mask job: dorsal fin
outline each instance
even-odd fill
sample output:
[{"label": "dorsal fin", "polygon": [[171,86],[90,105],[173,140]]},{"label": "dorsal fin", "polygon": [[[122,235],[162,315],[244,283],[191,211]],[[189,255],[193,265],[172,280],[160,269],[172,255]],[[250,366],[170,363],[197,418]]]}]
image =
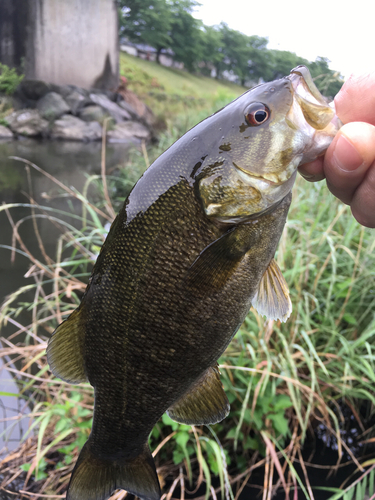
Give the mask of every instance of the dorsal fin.
[{"label": "dorsal fin", "polygon": [[256,309],[259,314],[264,315],[269,319],[280,320],[284,322],[288,319],[292,311],[292,306],[289,294],[289,289],[280,269],[273,258],[262,278],[257,292],[252,300],[252,306]]},{"label": "dorsal fin", "polygon": [[215,366],[210,368],[204,372],[203,376],[195,382],[183,396],[172,406],[167,410],[167,414],[175,421],[191,425],[196,425],[213,424],[221,421],[229,414],[230,406],[221,382],[219,369]]}]

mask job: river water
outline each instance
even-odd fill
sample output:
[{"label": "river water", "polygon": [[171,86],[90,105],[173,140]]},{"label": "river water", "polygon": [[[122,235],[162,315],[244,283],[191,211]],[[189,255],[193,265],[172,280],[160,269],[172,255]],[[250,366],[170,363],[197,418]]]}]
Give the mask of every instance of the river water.
[{"label": "river water", "polygon": [[[88,175],[101,173],[101,143],[93,142],[88,143],[76,142],[41,141],[29,139],[0,142],[0,203],[29,203],[28,194],[32,193],[36,202],[41,205],[48,205],[64,210],[68,209],[66,197],[50,196],[59,192],[56,184],[41,173],[31,168],[29,175],[24,163],[10,158],[14,156],[23,158],[35,164],[68,186],[82,191]],[[6,214],[3,210],[0,214],[0,305],[5,297],[19,288],[34,281],[24,277],[30,266],[29,259],[16,253],[14,262],[11,262],[11,252],[9,248],[12,244],[12,229]],[[21,413],[28,413],[28,409],[22,401],[14,396],[1,396],[0,401],[0,455],[8,452],[16,447],[28,424],[25,420],[15,425],[12,419]],[[109,172],[125,163],[129,153],[130,144],[111,144],[106,146],[106,167]],[[51,224],[40,219],[38,226],[47,254],[54,255],[58,233],[51,230]],[[36,256],[40,253],[32,224],[30,220],[20,226],[20,234],[26,245]],[[0,367],[0,392],[17,393],[17,387],[9,373]],[[22,207],[11,209],[11,214],[15,222],[30,215],[30,208]],[[0,336],[7,338],[15,331],[14,325],[7,325],[0,331]],[[17,318],[20,324],[27,324],[29,319],[21,316]],[[3,434],[7,428],[9,433]]]}]

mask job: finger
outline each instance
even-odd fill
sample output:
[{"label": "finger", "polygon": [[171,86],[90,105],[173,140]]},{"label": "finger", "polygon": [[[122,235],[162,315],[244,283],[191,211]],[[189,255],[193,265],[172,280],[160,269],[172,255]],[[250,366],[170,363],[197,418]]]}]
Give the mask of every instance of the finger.
[{"label": "finger", "polygon": [[310,182],[314,182],[319,181],[325,178],[325,175],[323,165],[323,158],[321,157],[311,162],[303,165],[298,168],[299,172],[306,180]]},{"label": "finger", "polygon": [[[351,204],[355,193],[361,183],[365,181],[367,173],[375,160],[375,127],[367,123],[356,122],[346,124],[342,127],[330,146],[326,153],[324,161],[324,170],[328,186],[332,193],[346,204]],[[375,191],[371,194],[375,199]],[[369,196],[366,190],[366,198]]]},{"label": "finger", "polygon": [[375,107],[375,72],[372,72],[365,75],[357,76],[352,75],[344,84],[342,88],[335,98],[334,100],[337,114],[343,123],[346,123],[356,121],[366,122],[375,125],[375,115],[374,111]]},{"label": "finger", "polygon": [[352,201],[351,208],[353,215],[359,223],[367,227],[375,228],[375,161],[368,170],[365,178],[355,192]]}]

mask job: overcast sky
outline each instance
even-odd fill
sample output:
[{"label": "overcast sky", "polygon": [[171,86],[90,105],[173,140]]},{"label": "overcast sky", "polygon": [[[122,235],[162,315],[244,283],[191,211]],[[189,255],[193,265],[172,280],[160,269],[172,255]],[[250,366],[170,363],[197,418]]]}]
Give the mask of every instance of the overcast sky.
[{"label": "overcast sky", "polygon": [[198,0],[202,5],[196,9],[193,15],[207,25],[219,24],[223,20],[231,28],[249,35],[257,35],[269,38],[268,48],[291,51],[313,62],[317,56],[327,57],[331,61],[330,68],[339,71],[346,78],[352,73],[358,74],[375,70],[375,0],[369,0],[258,0]]}]

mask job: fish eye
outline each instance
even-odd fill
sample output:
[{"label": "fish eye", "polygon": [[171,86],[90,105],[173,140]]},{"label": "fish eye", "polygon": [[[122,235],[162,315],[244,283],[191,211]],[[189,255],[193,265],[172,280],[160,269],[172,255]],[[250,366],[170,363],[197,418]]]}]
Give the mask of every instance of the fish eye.
[{"label": "fish eye", "polygon": [[262,103],[256,102],[251,104],[246,108],[245,113],[245,118],[248,125],[253,126],[258,126],[262,124],[267,121],[270,116],[270,111],[268,107]]}]

